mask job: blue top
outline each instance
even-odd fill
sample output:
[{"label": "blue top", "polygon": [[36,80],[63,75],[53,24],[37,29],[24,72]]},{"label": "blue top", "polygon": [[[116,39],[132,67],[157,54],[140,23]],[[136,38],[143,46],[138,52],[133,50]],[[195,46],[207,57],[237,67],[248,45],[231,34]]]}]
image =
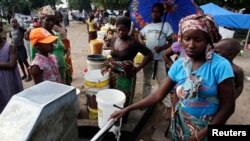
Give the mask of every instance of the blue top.
[{"label": "blue top", "polygon": [[178,91],[186,80],[186,75],[183,67],[182,60],[183,59],[178,59],[178,60],[174,62],[169,71],[168,74],[171,80],[177,83],[177,94],[180,99],[179,103],[180,105],[179,109],[193,116],[198,117],[209,115],[207,116],[213,115],[216,113],[219,107],[218,96],[218,85],[227,78],[234,77],[233,71],[230,63],[224,58],[220,56],[213,52],[211,62],[206,62],[200,66],[197,70],[193,71],[192,74],[198,76],[202,77],[202,84],[200,88],[199,86],[198,98],[183,99],[183,93],[178,92]]}]

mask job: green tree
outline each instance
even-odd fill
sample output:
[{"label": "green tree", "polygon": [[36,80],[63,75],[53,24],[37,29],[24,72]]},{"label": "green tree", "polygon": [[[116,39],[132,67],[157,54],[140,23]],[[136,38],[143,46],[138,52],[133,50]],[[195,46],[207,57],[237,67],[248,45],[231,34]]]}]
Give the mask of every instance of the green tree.
[{"label": "green tree", "polygon": [[82,11],[83,9],[87,11],[90,11],[91,9],[91,4],[90,6],[91,1],[89,0],[68,0],[69,8],[72,9]]},{"label": "green tree", "polygon": [[32,9],[36,9],[41,7],[45,5],[51,5],[54,9],[56,4],[61,3],[61,0],[1,0],[1,4],[5,13],[12,15],[15,13],[20,13],[28,15]]},{"label": "green tree", "polygon": [[92,4],[93,3],[97,6],[95,7],[100,7],[106,9],[111,9],[118,10],[127,9],[130,2],[130,0],[92,0]]},{"label": "green tree", "polygon": [[30,12],[31,7],[31,3],[29,1],[25,0],[1,0],[1,4],[5,13],[12,15],[16,12],[25,14],[29,14]]},{"label": "green tree", "polygon": [[32,6],[32,8],[36,9],[46,5],[50,5],[51,7],[55,9],[55,5],[61,3],[61,0],[28,0],[31,2]]}]

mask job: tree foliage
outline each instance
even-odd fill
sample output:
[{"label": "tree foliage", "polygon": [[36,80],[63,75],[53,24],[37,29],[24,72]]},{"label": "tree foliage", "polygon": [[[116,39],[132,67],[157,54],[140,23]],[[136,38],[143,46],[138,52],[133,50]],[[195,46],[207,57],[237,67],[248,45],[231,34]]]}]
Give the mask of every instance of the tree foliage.
[{"label": "tree foliage", "polygon": [[91,4],[90,6],[91,1],[89,0],[68,0],[69,8],[72,9],[82,11],[84,9],[87,11],[91,10]]},{"label": "tree foliage", "polygon": [[25,0],[1,0],[1,5],[3,8],[4,13],[7,14],[13,15],[16,12],[24,13],[25,14],[29,14],[29,12],[31,8],[31,3],[29,1]]},{"label": "tree foliage", "polygon": [[129,4],[131,0],[92,0],[92,4],[93,3],[98,7],[100,7],[106,9],[111,9],[118,10],[127,9]]},{"label": "tree foliage", "polygon": [[62,2],[60,1],[62,0],[29,0],[32,4],[32,8],[36,9],[46,5],[49,5],[53,8],[55,8],[55,5]]},{"label": "tree foliage", "polygon": [[4,13],[7,14],[13,15],[15,13],[30,14],[30,12],[32,9],[36,9],[46,5],[51,5],[54,9],[56,4],[61,2],[61,0],[1,0],[0,5],[1,3],[1,7],[3,7]]}]

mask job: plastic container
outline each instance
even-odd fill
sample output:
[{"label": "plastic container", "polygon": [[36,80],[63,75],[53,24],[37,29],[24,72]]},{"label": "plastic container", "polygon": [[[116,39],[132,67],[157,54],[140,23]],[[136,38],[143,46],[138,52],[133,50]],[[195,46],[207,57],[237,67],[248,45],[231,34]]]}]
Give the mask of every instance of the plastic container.
[{"label": "plastic container", "polygon": [[102,69],[104,66],[104,62],[106,58],[105,56],[98,54],[94,55],[88,55],[87,58],[87,69],[89,70]]},{"label": "plastic container", "polygon": [[107,123],[109,118],[112,113],[120,109],[114,106],[115,105],[119,107],[123,108],[126,98],[125,94],[122,91],[114,89],[104,89],[106,90],[101,90],[97,93],[96,98],[98,110],[98,126],[101,128]]},{"label": "plastic container", "polygon": [[137,53],[137,54],[134,60],[134,64],[138,64],[142,63],[142,62],[144,58],[144,57],[141,53]]},{"label": "plastic container", "polygon": [[97,120],[98,116],[98,110],[96,109],[94,109],[88,106],[88,113],[89,119],[93,120]]},{"label": "plastic container", "polygon": [[105,73],[104,75],[101,74],[101,70],[99,69],[95,70],[89,70],[85,73],[84,78],[84,84],[87,90],[87,93],[91,95],[96,95],[96,93],[100,90],[104,89],[109,88],[109,73]]},{"label": "plastic container", "polygon": [[102,54],[102,49],[104,44],[103,40],[99,39],[94,39],[96,40],[91,40],[89,45],[90,45],[92,55],[93,54]]},{"label": "plastic container", "polygon": [[100,90],[109,88],[109,74],[107,73],[104,75],[101,74],[101,70],[99,69],[97,70],[89,70],[85,73],[84,78],[84,86],[86,87],[86,91],[88,103],[88,110],[89,118],[95,120],[97,119],[97,108],[96,95]]}]

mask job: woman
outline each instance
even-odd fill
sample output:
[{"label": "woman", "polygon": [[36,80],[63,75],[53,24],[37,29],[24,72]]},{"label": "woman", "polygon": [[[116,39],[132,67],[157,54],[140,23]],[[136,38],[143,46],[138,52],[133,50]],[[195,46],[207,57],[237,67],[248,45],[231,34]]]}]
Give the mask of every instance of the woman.
[{"label": "woman", "polygon": [[[129,18],[124,16],[120,16],[122,17],[118,17],[116,22],[118,37],[112,40],[111,45],[111,53],[112,59],[109,59],[106,63],[106,70],[111,68],[111,72],[110,76],[111,78],[110,87],[113,88],[118,89],[124,92],[126,96],[126,101],[124,106],[127,106],[131,104],[133,100],[136,81],[136,73],[140,71],[152,58],[152,54],[150,50],[144,46],[139,43],[139,41],[133,39],[128,35],[130,30],[131,22]],[[133,66],[133,61],[138,52],[142,53],[145,57],[141,64],[137,67]]]},{"label": "woman", "polygon": [[70,79],[70,83],[72,80],[73,70],[73,66],[71,56],[71,50],[70,41],[67,37],[67,29],[64,27],[63,27],[61,23],[62,23],[62,18],[63,18],[61,13],[58,11],[56,11],[55,14],[55,18],[56,18],[54,27],[53,28],[54,31],[59,33],[60,34],[62,39],[62,43],[64,44],[65,50],[66,52],[65,59],[67,66],[68,70],[69,68],[69,73],[66,74],[66,77]]},{"label": "woman", "polygon": [[23,87],[19,71],[18,70],[17,63],[17,59],[15,46],[8,44],[5,39],[2,38],[1,34],[3,30],[3,25],[1,20],[0,23],[0,113],[1,113],[13,95],[18,93],[23,90]]},{"label": "woman", "polygon": [[96,26],[94,19],[95,17],[92,13],[89,17],[88,21],[87,22],[87,28],[89,36],[88,40],[90,44],[90,41],[96,39],[97,37],[97,33],[96,28],[97,30],[97,24]]},{"label": "woman", "polygon": [[234,77],[232,68],[227,60],[212,52],[213,44],[214,43],[219,41],[221,37],[218,32],[218,30],[210,16],[206,15],[190,15],[180,21],[179,30],[179,40],[184,48],[186,55],[174,62],[169,71],[167,76],[164,81],[164,84],[155,92],[146,98],[117,112],[112,114],[110,118],[119,118],[126,114],[128,111],[152,105],[161,101],[172,89],[177,84],[177,95],[179,99],[175,107],[175,113],[172,122],[172,135],[174,140],[195,140],[193,141],[202,140],[207,140],[208,124],[211,125],[224,124],[233,113],[235,108]]},{"label": "woman", "polygon": [[[64,56],[66,51],[63,43],[62,42],[62,38],[60,34],[60,33],[54,31],[53,28],[55,24],[55,19],[56,19],[55,15],[55,11],[50,7],[48,6],[42,7],[39,11],[41,26],[45,29],[50,32],[50,34],[58,37],[57,41],[53,44],[53,50],[52,54],[56,56],[58,60],[58,66],[60,75],[62,80],[64,84],[70,85],[72,80],[71,79],[68,74],[69,74],[69,69],[67,68]],[[32,49],[32,53],[31,55],[32,61],[35,57],[36,52],[37,54],[37,49],[33,48]]]}]

